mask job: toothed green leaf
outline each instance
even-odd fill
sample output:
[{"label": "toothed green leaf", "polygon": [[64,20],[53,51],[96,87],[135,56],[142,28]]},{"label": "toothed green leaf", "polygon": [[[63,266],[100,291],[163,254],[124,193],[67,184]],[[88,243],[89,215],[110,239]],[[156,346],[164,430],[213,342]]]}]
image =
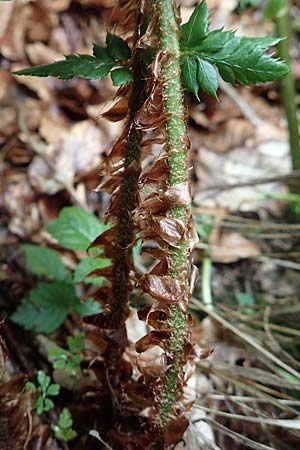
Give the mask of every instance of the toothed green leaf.
[{"label": "toothed green leaf", "polygon": [[199,88],[199,84],[197,74],[197,70],[198,68],[196,59],[188,57],[184,57],[182,65],[182,77],[184,85],[187,90],[195,95],[198,100],[199,100],[198,94]]},{"label": "toothed green leaf", "polygon": [[125,84],[133,79],[131,72],[126,68],[124,67],[111,71],[111,76],[113,83],[114,86],[120,86]]},{"label": "toothed green leaf", "polygon": [[208,24],[209,12],[205,1],[202,1],[195,9],[192,14],[188,22],[182,26],[182,45],[185,47],[193,47],[207,35],[208,29]]},{"label": "toothed green leaf", "polygon": [[55,280],[60,280],[62,281],[67,280],[71,281],[70,273],[66,270],[64,266],[58,253],[51,249],[35,245],[26,244],[21,246],[25,254],[26,261],[26,265],[30,271],[39,276],[45,276],[53,278]]},{"label": "toothed green leaf", "polygon": [[112,263],[110,259],[98,256],[90,255],[85,259],[80,262],[77,266],[74,275],[74,280],[77,284],[82,281],[87,284],[98,284],[104,281],[106,279],[103,277],[89,276],[91,272],[96,271],[94,270],[100,269],[111,266]]},{"label": "toothed green leaf", "polygon": [[77,77],[88,79],[101,79],[108,75],[114,64],[115,63],[106,63],[90,55],[68,55],[65,60],[58,61],[51,64],[43,65],[20,70],[12,73],[19,75],[27,75],[41,77],[53,76],[60,79],[67,80]]},{"label": "toothed green leaf", "polygon": [[[198,88],[201,87],[204,91],[215,95],[218,87],[217,75],[213,66],[217,67],[222,78],[226,81],[232,83],[236,81],[243,85],[263,83],[273,81],[286,75],[291,69],[283,62],[264,52],[277,44],[283,39],[270,37],[260,38],[237,37],[233,31],[226,31],[218,30],[208,33],[203,32],[201,38],[199,32],[197,40],[192,38],[193,33],[187,35],[187,30],[192,30],[184,25],[182,28],[183,36],[181,47],[183,58],[182,64],[183,80],[186,88],[197,96]],[[207,23],[207,14],[203,3],[196,8],[198,12],[194,19],[194,23],[201,23],[201,13],[203,23]],[[194,68],[196,59],[198,60],[199,68],[197,85]]]},{"label": "toothed green leaf", "polygon": [[94,215],[80,208],[74,207],[66,207],[59,213],[59,218],[53,221],[47,226],[47,230],[52,236],[58,240],[59,244],[68,249],[75,250],[86,250],[89,245],[93,242],[93,240],[110,227],[100,223]]},{"label": "toothed green leaf", "polygon": [[111,62],[111,58],[108,54],[107,49],[95,43],[93,45],[93,54],[96,59],[97,57],[97,60],[101,61],[104,63]]},{"label": "toothed green leaf", "polygon": [[92,315],[100,313],[102,310],[101,304],[95,301],[91,298],[88,298],[84,303],[78,302],[74,305],[74,310],[79,314],[82,316]]},{"label": "toothed green leaf", "polygon": [[127,43],[121,38],[117,36],[110,33],[107,33],[106,39],[107,49],[108,54],[115,60],[125,60],[129,59],[131,55],[131,51]]},{"label": "toothed green leaf", "polygon": [[216,97],[217,97],[217,92],[219,85],[218,80],[218,76],[217,72],[215,68],[212,64],[208,62],[203,59],[197,58],[198,68],[197,75],[200,86],[203,91]]},{"label": "toothed green leaf", "polygon": [[80,303],[75,294],[74,287],[70,284],[56,281],[50,284],[48,283],[40,283],[36,288],[31,290],[28,298],[24,298],[16,311],[12,314],[11,319],[14,322],[22,326],[27,330],[33,331],[39,333],[51,333],[63,323],[67,316],[71,305]]}]

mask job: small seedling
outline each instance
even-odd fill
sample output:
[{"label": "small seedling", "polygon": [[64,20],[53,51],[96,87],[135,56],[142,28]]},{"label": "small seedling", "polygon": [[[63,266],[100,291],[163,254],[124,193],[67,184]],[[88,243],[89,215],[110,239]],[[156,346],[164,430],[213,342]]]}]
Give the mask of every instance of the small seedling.
[{"label": "small seedling", "polygon": [[56,424],[53,428],[55,433],[55,437],[60,440],[64,442],[68,442],[73,439],[77,436],[77,432],[73,429],[72,430],[73,421],[72,416],[69,410],[70,409],[64,408],[60,414],[57,425]]},{"label": "small seedling", "polygon": [[40,394],[37,400],[35,407],[39,416],[44,412],[46,412],[53,408],[54,408],[54,402],[48,397],[57,396],[60,390],[60,385],[56,384],[51,384],[51,380],[50,376],[46,375],[43,370],[38,371],[37,380],[39,385],[37,388],[33,382],[27,382],[25,386],[25,390],[33,390],[38,389]]},{"label": "small seedling", "polygon": [[53,360],[53,365],[54,369],[61,369],[66,371],[72,376],[77,376],[81,372],[80,363],[82,358],[81,353],[84,349],[84,335],[81,333],[74,337],[70,336],[67,338],[68,350],[59,347],[50,349],[49,353]]}]

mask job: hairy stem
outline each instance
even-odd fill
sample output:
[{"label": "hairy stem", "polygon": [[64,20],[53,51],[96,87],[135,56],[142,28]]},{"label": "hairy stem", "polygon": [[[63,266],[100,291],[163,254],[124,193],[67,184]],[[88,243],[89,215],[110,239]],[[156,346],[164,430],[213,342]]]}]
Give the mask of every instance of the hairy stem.
[{"label": "hairy stem", "polygon": [[[169,185],[173,186],[188,182],[187,159],[187,145],[185,115],[185,109],[183,101],[183,94],[181,80],[180,50],[179,37],[180,33],[178,21],[176,14],[176,2],[172,0],[157,0],[157,6],[159,21],[160,43],[160,50],[164,53],[165,57],[162,67],[164,106],[167,114],[166,133],[168,152],[168,162],[170,170]],[[182,375],[183,357],[185,338],[187,331],[187,311],[176,305],[170,307],[170,327],[173,331],[168,343],[168,352],[172,357],[172,363],[167,373],[159,413],[160,424],[163,428],[169,421],[178,397],[180,393],[177,388]],[[181,241],[179,249],[170,248],[171,270],[171,275],[177,278],[183,278],[185,289],[188,289],[188,260],[189,252],[187,242]],[[170,212],[171,217],[183,221],[187,228],[190,217],[190,208],[184,207],[174,207]]]},{"label": "hairy stem", "polygon": [[[300,144],[299,131],[297,117],[297,113],[295,101],[295,84],[292,72],[290,72],[281,82],[283,101],[286,113],[288,124],[290,144],[290,148],[293,170],[300,170]],[[285,38],[278,44],[280,58],[290,65],[290,57],[289,53],[290,45],[290,22],[288,10],[288,4],[287,6],[280,11],[275,20],[278,37]],[[297,187],[297,193],[299,193],[300,187]]]},{"label": "hairy stem", "polygon": [[[140,166],[141,146],[143,135],[142,131],[135,126],[134,120],[146,97],[146,83],[141,60],[141,49],[137,48],[134,53],[133,58],[133,77],[132,90],[129,105],[129,113],[126,127],[127,137],[125,144],[124,143],[125,172],[120,189],[120,207],[118,215],[117,234],[117,243],[113,266],[113,274],[112,287],[114,302],[111,308],[113,321],[122,333],[126,336],[126,332],[125,321],[128,316],[128,306],[129,298],[132,288],[132,284],[130,280],[130,271],[132,267],[132,246],[135,234],[135,227],[132,219],[133,211],[137,205],[138,182],[141,170]],[[141,29],[144,18],[142,13],[137,10],[136,17],[136,29],[134,39],[136,43],[140,37]],[[123,353],[124,349],[119,348],[115,355],[111,355],[112,358],[117,358]]]}]

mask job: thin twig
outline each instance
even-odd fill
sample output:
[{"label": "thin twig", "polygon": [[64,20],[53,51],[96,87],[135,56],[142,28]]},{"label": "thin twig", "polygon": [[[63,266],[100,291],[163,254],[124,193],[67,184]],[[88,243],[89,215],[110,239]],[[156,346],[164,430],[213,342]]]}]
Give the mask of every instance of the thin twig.
[{"label": "thin twig", "polygon": [[31,411],[27,411],[28,425],[28,431],[27,435],[23,448],[23,450],[26,450],[30,440],[32,433],[33,426],[32,422],[32,418]]},{"label": "thin twig", "polygon": [[108,450],[114,450],[111,446],[102,439],[98,431],[94,430],[90,430],[89,433],[90,436],[94,437],[100,441]]},{"label": "thin twig", "polygon": [[237,188],[252,186],[280,182],[284,182],[290,180],[300,180],[300,171],[296,170],[291,173],[271,177],[257,178],[243,182],[234,183],[230,184],[217,184],[201,188],[201,192],[213,191],[214,190],[222,191],[229,190]]}]

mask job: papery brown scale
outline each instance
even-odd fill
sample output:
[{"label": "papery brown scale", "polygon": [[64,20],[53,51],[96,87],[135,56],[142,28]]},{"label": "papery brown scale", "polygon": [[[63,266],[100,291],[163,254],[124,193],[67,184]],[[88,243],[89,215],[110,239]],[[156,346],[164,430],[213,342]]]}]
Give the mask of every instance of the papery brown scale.
[{"label": "papery brown scale", "polygon": [[165,124],[166,120],[166,114],[164,113],[162,87],[160,82],[156,82],[152,84],[151,94],[150,94],[135,118],[135,122],[136,126],[142,129],[146,130],[159,128]]},{"label": "papery brown scale", "polygon": [[164,354],[151,360],[144,361],[142,358],[137,358],[137,366],[140,372],[143,376],[145,380],[156,378],[163,377],[167,371],[169,367],[167,364],[167,356]]},{"label": "papery brown scale", "polygon": [[112,276],[113,267],[111,266],[108,267],[96,269],[89,273],[89,277],[96,277],[101,276],[105,277],[109,280],[111,280]]},{"label": "papery brown scale", "polygon": [[104,338],[100,329],[93,326],[89,327],[87,325],[85,333],[85,342],[86,344],[85,349],[89,355],[91,353],[94,354],[102,354],[106,351],[108,344]]},{"label": "papery brown scale", "polygon": [[106,222],[110,223],[109,222],[111,216],[116,218],[118,217],[118,213],[120,210],[121,201],[120,194],[120,188],[118,187],[112,194],[110,203],[109,208],[105,215],[106,217]]},{"label": "papery brown scale", "polygon": [[119,2],[119,6],[122,14],[121,15],[121,19],[118,24],[120,28],[121,28],[123,32],[129,32],[131,37],[132,35],[132,30],[135,29],[135,21],[136,13],[137,11],[141,11],[141,3],[136,0],[130,0],[125,2],[122,0]]},{"label": "papery brown scale", "polygon": [[140,383],[136,383],[134,384],[130,384],[128,385],[126,390],[126,394],[129,398],[132,401],[143,408],[149,407],[154,405],[154,396],[149,384]]},{"label": "papery brown scale", "polygon": [[161,301],[165,301],[170,304],[177,303],[184,299],[185,301],[186,294],[186,290],[183,284],[179,281],[170,276],[145,275],[143,278],[142,283],[143,290],[154,298]]},{"label": "papery brown scale", "polygon": [[98,328],[102,330],[106,329],[110,329],[113,328],[114,324],[111,314],[99,313],[99,314],[84,316],[83,320],[85,324],[93,325]]},{"label": "papery brown scale", "polygon": [[198,344],[189,342],[185,346],[185,357],[190,360],[194,359],[199,360],[207,359],[213,352],[214,350],[210,348],[201,348]]},{"label": "papery brown scale", "polygon": [[125,119],[128,113],[129,103],[129,96],[127,93],[126,97],[123,97],[117,101],[116,102],[109,110],[101,114],[102,117],[112,122],[117,122],[121,120]]},{"label": "papery brown scale", "polygon": [[[0,333],[0,371],[2,367],[7,359],[8,355],[8,353],[6,345],[4,340]],[[0,332],[2,327],[4,322],[2,322],[4,321],[0,322]],[[1,371],[0,374],[1,376]]]},{"label": "papery brown scale", "polygon": [[168,320],[170,315],[169,310],[169,309],[166,305],[165,309],[158,309],[158,305],[154,304],[150,307],[146,307],[139,311],[138,316],[140,320],[144,320],[147,324],[157,330],[163,330],[168,329],[169,325],[168,324]]},{"label": "papery brown scale", "polygon": [[188,225],[188,234],[189,238],[188,243],[189,244],[188,249],[189,253],[193,253],[192,252],[199,241],[199,238],[195,228],[194,224],[191,218]]},{"label": "papery brown scale", "polygon": [[10,382],[0,385],[0,446],[1,450],[22,450],[28,434],[28,421],[27,417],[32,409],[37,399],[35,393],[31,391],[24,392],[24,386],[26,381],[26,377],[19,375],[14,377]]},{"label": "papery brown scale", "polygon": [[179,242],[184,238],[185,232],[185,227],[184,222],[177,219],[161,217],[151,217],[151,226],[154,232],[160,236],[163,241],[167,242],[170,246],[179,247]]},{"label": "papery brown scale", "polygon": [[173,186],[168,189],[165,193],[165,197],[172,203],[172,206],[185,206],[189,205],[192,201],[192,200],[188,183],[182,183]]},{"label": "papery brown scale", "polygon": [[143,212],[148,215],[151,214],[157,215],[165,213],[169,210],[170,210],[172,206],[172,202],[168,199],[165,198],[162,193],[152,193],[144,199],[139,208],[138,211]]},{"label": "papery brown scale", "polygon": [[111,430],[110,435],[113,442],[118,446],[118,450],[149,450],[149,442],[150,444],[149,438],[147,439],[146,435],[140,435],[137,433],[123,433],[118,430]]},{"label": "papery brown scale", "polygon": [[156,329],[166,329],[168,326],[168,321],[170,314],[169,315],[169,311],[166,307],[166,310],[159,309],[155,309],[155,305],[152,310],[149,314],[147,318],[147,323],[151,326]]},{"label": "papery brown scale", "polygon": [[87,250],[98,247],[103,247],[105,251],[105,253],[110,253],[114,254],[114,239],[115,227],[112,227],[105,231],[93,241],[90,245]]},{"label": "papery brown scale", "polygon": [[165,253],[164,255],[160,260],[151,270],[150,274],[153,275],[157,275],[161,276],[162,275],[166,275],[169,273],[171,266],[170,258],[165,256]]},{"label": "papery brown scale", "polygon": [[111,295],[111,288],[108,286],[104,286],[106,287],[101,287],[101,288],[88,293],[83,297],[82,296],[81,300],[83,303],[87,301],[91,298],[98,302],[102,305],[104,309],[104,313],[108,313],[109,311],[109,306],[112,302],[113,304],[113,299]]},{"label": "papery brown scale", "polygon": [[155,346],[159,346],[163,348],[165,344],[164,340],[166,340],[170,337],[171,333],[171,331],[167,330],[153,330],[136,342],[135,346],[137,353],[141,353]]},{"label": "papery brown scale", "polygon": [[164,429],[163,432],[164,441],[167,446],[178,443],[181,439],[189,424],[189,421],[187,417],[188,416],[182,415],[175,419],[171,420]]},{"label": "papery brown scale", "polygon": [[141,148],[146,147],[152,147],[152,145],[161,145],[165,144],[165,139],[164,137],[160,137],[160,133],[159,132],[159,136],[149,139],[145,139],[142,143]]},{"label": "papery brown scale", "polygon": [[114,323],[114,327],[106,328],[108,329],[103,330],[104,334],[107,338],[109,340],[113,343],[119,345],[121,349],[122,348],[126,347],[128,345],[128,341],[125,326],[120,327],[117,323]]},{"label": "papery brown scale", "polygon": [[162,183],[167,181],[169,176],[169,168],[166,157],[162,157],[164,158],[159,158],[151,167],[151,168],[144,172],[140,179],[140,181],[141,185],[148,184],[157,184]]},{"label": "papery brown scale", "polygon": [[193,293],[195,288],[198,281],[199,275],[199,271],[197,267],[192,263],[191,266],[190,280],[189,287],[189,296],[191,297]]},{"label": "papery brown scale", "polygon": [[101,192],[105,191],[106,193],[111,194],[119,187],[123,179],[121,176],[113,175],[109,175],[111,176],[105,175],[107,176],[104,176],[101,182],[94,190],[96,192]]},{"label": "papery brown scale", "polygon": [[156,31],[157,29],[157,23],[158,19],[157,15],[154,15],[145,33],[141,38],[139,44],[141,48],[156,48],[158,43],[158,39]]}]

